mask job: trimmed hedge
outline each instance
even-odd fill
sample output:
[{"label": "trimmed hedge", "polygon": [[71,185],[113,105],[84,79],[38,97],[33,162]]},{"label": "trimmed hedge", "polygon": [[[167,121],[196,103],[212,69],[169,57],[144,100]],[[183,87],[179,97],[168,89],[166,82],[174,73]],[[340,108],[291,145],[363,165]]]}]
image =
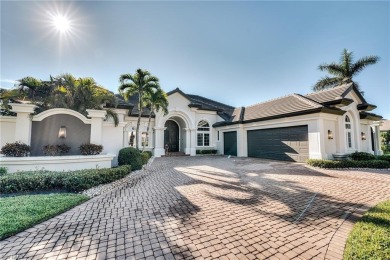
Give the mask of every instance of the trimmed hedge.
[{"label": "trimmed hedge", "polygon": [[390,164],[390,154],[387,154],[383,155],[377,156],[377,159],[380,160],[384,160],[389,162]]},{"label": "trimmed hedge", "polygon": [[314,167],[325,168],[372,168],[383,169],[390,168],[390,162],[385,160],[367,160],[363,161],[347,160],[339,161],[331,160],[309,159],[307,162],[307,164]]},{"label": "trimmed hedge", "polygon": [[150,157],[149,153],[148,153],[144,151],[145,152],[141,152],[141,156],[143,165],[147,164],[147,163],[150,158]]},{"label": "trimmed hedge", "polygon": [[47,171],[31,172],[21,172],[0,176],[0,193],[30,192],[33,191],[45,191],[59,189],[63,189],[76,192],[91,188],[98,185],[108,183],[124,177],[131,172],[131,165],[126,165],[116,168],[83,170],[68,172],[51,172]]},{"label": "trimmed hedge", "polygon": [[133,170],[137,170],[142,169],[143,162],[142,157],[140,151],[132,147],[124,147],[126,148],[122,148],[119,152],[118,159],[118,164],[121,165],[131,165],[131,166]]},{"label": "trimmed hedge", "polygon": [[0,167],[0,176],[7,174],[7,168],[5,167]]},{"label": "trimmed hedge", "polygon": [[87,143],[85,144],[81,144],[79,148],[82,155],[97,155],[101,153],[103,149],[103,147],[102,145],[92,144]]},{"label": "trimmed hedge", "polygon": [[6,155],[4,156],[13,157],[21,157],[28,156],[29,152],[30,154],[31,147],[28,145],[24,143],[20,142],[16,142],[14,143],[7,143],[1,148],[0,153]]},{"label": "trimmed hedge", "polygon": [[376,156],[372,154],[364,152],[353,152],[355,153],[350,154],[351,159],[357,161],[374,160],[376,159]]},{"label": "trimmed hedge", "polygon": [[196,154],[217,154],[218,150],[213,149],[211,150],[196,150]]}]

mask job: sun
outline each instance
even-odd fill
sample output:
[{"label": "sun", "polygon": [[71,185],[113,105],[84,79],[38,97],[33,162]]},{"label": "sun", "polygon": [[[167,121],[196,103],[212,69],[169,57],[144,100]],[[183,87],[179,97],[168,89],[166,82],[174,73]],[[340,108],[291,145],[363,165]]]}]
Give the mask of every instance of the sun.
[{"label": "sun", "polygon": [[61,15],[57,15],[52,18],[54,20],[52,21],[55,28],[57,30],[62,33],[63,33],[67,32],[71,30],[71,24],[70,20],[66,17]]}]

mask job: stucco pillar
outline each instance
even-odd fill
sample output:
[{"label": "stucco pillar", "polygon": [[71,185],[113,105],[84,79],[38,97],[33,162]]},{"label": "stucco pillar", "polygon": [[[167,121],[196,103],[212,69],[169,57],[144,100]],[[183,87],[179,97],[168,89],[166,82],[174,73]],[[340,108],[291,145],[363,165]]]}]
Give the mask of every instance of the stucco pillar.
[{"label": "stucco pillar", "polygon": [[309,150],[309,158],[312,159],[326,159],[325,150],[324,138],[327,136],[327,132],[325,136],[324,124],[323,119],[318,119],[314,121],[312,121],[308,124],[308,128]]},{"label": "stucco pillar", "polygon": [[103,119],[104,119],[106,115],[106,111],[104,110],[95,110],[87,109],[88,115],[91,119],[91,128],[90,143],[92,144],[96,144],[101,145],[102,143],[102,137]]},{"label": "stucco pillar", "polygon": [[247,157],[247,133],[244,128],[244,125],[241,124],[237,130],[237,156],[240,157]]},{"label": "stucco pillar", "polygon": [[190,155],[191,153],[191,148],[190,150],[191,142],[191,132],[190,128],[184,128],[186,134],[185,135],[186,141],[185,154],[186,154]]},{"label": "stucco pillar", "polygon": [[380,136],[379,124],[375,124],[374,126],[373,124],[373,128],[374,146],[374,154],[377,155],[382,155],[383,153],[381,149]]},{"label": "stucco pillar", "polygon": [[36,106],[32,104],[21,104],[11,103],[12,111],[16,113],[17,113],[15,129],[15,141],[18,141],[26,144],[29,145],[31,144],[31,139],[32,121],[31,114],[33,113]]},{"label": "stucco pillar", "polygon": [[192,156],[195,156],[196,154],[197,139],[196,130],[195,128],[191,129],[190,130],[190,150],[189,154]]},{"label": "stucco pillar", "polygon": [[155,132],[155,141],[154,156],[156,157],[160,157],[163,155],[165,155],[164,142],[164,130],[167,128],[165,127],[156,127],[154,128]]}]

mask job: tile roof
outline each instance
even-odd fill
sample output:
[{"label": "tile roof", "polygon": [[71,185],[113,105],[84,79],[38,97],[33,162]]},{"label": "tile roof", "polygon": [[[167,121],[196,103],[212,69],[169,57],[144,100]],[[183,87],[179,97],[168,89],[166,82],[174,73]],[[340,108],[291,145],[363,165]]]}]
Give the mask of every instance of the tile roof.
[{"label": "tile roof", "polygon": [[347,92],[352,88],[351,83],[347,84],[344,84],[340,86],[320,91],[312,93],[305,95],[305,97],[310,98],[310,99],[320,103],[324,103],[336,100],[343,99]]},{"label": "tile roof", "polygon": [[272,117],[274,116],[295,113],[310,110],[323,108],[324,106],[318,103],[308,99],[300,95],[296,94],[289,95],[264,102],[249,106],[245,107],[245,113],[243,119],[243,121]]},{"label": "tile roof", "polygon": [[[344,98],[350,91],[354,89],[350,84],[343,84],[341,86],[317,92],[306,94],[308,95],[293,94],[252,105],[251,106],[235,108],[226,104],[209,99],[202,96],[184,93],[178,88],[166,93],[169,95],[176,93],[180,94],[190,101],[189,107],[195,107],[202,110],[206,110],[215,111],[225,121],[216,123],[215,125],[234,124],[242,121],[265,120],[273,118],[279,118],[285,116],[291,116],[301,114],[319,112],[324,112],[340,114],[345,112],[333,106],[334,104],[343,105],[349,104],[352,100]],[[130,115],[134,116],[138,115],[138,95],[131,96],[128,101],[124,101],[123,97],[116,95],[119,100],[119,104],[127,104],[133,107]],[[362,105],[368,104],[356,89],[356,93],[362,100]],[[149,115],[149,109],[144,109],[142,113],[144,117]],[[365,114],[363,112],[362,116],[370,116]],[[372,113],[371,117],[375,115]]]}]

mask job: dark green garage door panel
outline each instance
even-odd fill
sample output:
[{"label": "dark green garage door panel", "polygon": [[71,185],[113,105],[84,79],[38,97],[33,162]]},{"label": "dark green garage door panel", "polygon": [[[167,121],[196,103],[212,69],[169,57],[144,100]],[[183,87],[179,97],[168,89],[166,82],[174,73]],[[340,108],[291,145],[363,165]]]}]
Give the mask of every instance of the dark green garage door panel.
[{"label": "dark green garage door panel", "polygon": [[248,152],[248,157],[254,157],[270,159],[292,161],[304,162],[309,158],[308,135],[308,127],[307,126],[302,126],[279,128],[256,130],[251,130],[247,132]]},{"label": "dark green garage door panel", "polygon": [[237,132],[235,131],[231,131],[233,132],[224,132],[224,154],[226,155],[230,155],[237,156]]}]

